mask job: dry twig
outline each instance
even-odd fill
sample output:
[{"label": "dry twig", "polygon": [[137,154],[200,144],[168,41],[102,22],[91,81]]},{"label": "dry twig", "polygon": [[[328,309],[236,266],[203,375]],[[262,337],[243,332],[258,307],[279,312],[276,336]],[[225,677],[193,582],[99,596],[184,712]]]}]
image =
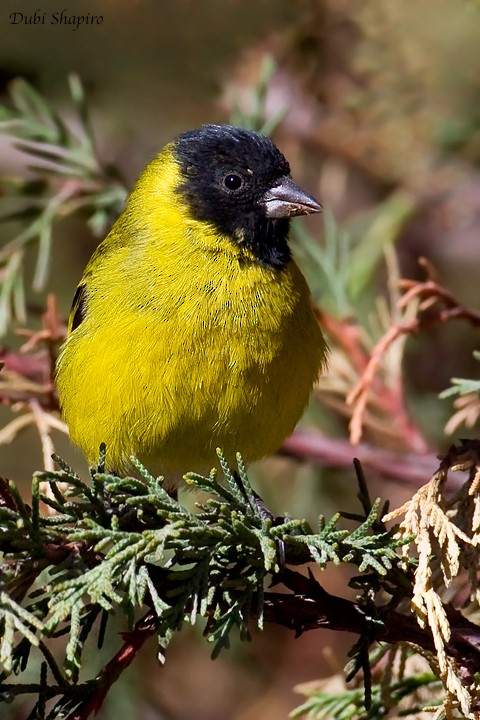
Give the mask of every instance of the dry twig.
[{"label": "dry twig", "polygon": [[[398,308],[404,312],[414,304],[418,303],[415,317],[412,321],[395,323],[391,325],[372,350],[369,360],[358,383],[349,393],[346,401],[353,409],[350,425],[350,441],[355,444],[359,442],[362,436],[365,415],[377,373],[387,352],[400,337],[417,333],[427,327],[437,323],[444,323],[454,319],[462,319],[467,321],[475,327],[480,327],[480,313],[465,307],[459,303],[451,293],[434,280],[430,278],[423,282],[419,282],[411,280],[401,280],[400,287],[407,292],[398,300]],[[422,263],[430,274],[430,267],[424,259]]]}]

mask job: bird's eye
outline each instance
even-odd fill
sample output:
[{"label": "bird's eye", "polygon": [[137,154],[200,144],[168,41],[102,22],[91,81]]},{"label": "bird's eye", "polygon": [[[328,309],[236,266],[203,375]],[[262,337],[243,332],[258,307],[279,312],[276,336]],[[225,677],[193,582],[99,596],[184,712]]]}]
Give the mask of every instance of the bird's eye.
[{"label": "bird's eye", "polygon": [[230,173],[225,176],[223,180],[225,188],[231,191],[235,191],[241,188],[243,184],[243,178],[239,175],[234,173]]}]

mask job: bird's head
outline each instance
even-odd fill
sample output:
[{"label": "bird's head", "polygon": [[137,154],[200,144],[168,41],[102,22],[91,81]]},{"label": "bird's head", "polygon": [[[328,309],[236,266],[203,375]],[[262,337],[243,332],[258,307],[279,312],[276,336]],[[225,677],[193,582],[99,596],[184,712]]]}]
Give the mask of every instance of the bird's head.
[{"label": "bird's head", "polygon": [[243,246],[263,265],[274,268],[283,268],[291,256],[287,241],[290,217],[315,213],[321,210],[320,204],[293,182],[290,176],[290,167],[283,155],[269,139],[257,133],[225,125],[205,125],[199,129],[182,133],[172,145],[174,157],[180,168],[181,181],[177,189],[185,202],[193,219],[209,223],[222,235]]}]

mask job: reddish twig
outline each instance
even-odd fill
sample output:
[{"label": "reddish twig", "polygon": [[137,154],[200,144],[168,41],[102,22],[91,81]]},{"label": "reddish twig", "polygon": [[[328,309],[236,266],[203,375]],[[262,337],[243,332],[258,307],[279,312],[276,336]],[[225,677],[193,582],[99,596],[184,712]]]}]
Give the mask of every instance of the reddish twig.
[{"label": "reddish twig", "polygon": [[360,441],[362,434],[363,420],[368,400],[368,394],[373,384],[374,379],[380,365],[385,354],[389,348],[400,336],[414,332],[418,329],[418,321],[412,321],[414,322],[392,325],[373,349],[369,360],[360,380],[355,387],[351,390],[346,399],[347,405],[354,405],[353,411],[350,423],[350,438],[352,443],[356,444]]},{"label": "reddish twig", "polygon": [[[460,304],[452,294],[432,279],[420,283],[409,280],[401,280],[400,287],[407,290],[398,303],[399,309],[403,310],[412,302],[420,299],[416,318],[412,321],[393,324],[374,347],[367,365],[358,383],[348,395],[346,401],[348,405],[354,406],[350,423],[350,438],[352,443],[357,444],[361,439],[365,414],[367,406],[369,393],[373,385],[375,377],[385,355],[388,350],[401,336],[414,334],[433,324],[447,322],[454,319],[462,319],[467,321],[475,327],[480,327],[480,313],[465,307]],[[435,307],[438,303],[443,306]]]},{"label": "reddish twig", "polygon": [[155,634],[157,627],[157,621],[154,613],[149,611],[142,619],[138,621],[132,631],[121,633],[125,641],[123,646],[101,671],[96,680],[95,689],[81,704],[75,711],[68,716],[67,720],[87,720],[93,713],[97,713],[100,709],[108,692],[126,668],[131,664],[146,641]]},{"label": "reddish twig", "polygon": [[397,453],[363,443],[354,447],[348,440],[331,438],[315,430],[300,430],[285,441],[279,453],[303,462],[307,461],[323,467],[328,466],[347,468],[351,468],[354,458],[358,458],[365,469],[386,478],[420,487],[432,475],[438,465],[438,461],[432,453]]},{"label": "reddish twig", "polygon": [[47,301],[47,307],[42,316],[42,328],[37,331],[26,329],[19,329],[16,334],[28,338],[21,348],[19,353],[5,350],[0,351],[0,360],[4,367],[4,372],[0,379],[0,404],[11,405],[19,402],[27,404],[33,401],[47,411],[53,411],[58,410],[58,401],[56,396],[54,378],[54,369],[59,347],[65,337],[66,331],[65,325],[58,314],[56,299],[53,294],[49,294]]},{"label": "reddish twig", "polygon": [[333,341],[337,345],[342,349],[351,361],[358,373],[362,373],[365,369],[369,360],[362,345],[360,329],[357,324],[343,320],[339,320],[321,310],[320,308],[316,307],[315,312],[320,325]]}]

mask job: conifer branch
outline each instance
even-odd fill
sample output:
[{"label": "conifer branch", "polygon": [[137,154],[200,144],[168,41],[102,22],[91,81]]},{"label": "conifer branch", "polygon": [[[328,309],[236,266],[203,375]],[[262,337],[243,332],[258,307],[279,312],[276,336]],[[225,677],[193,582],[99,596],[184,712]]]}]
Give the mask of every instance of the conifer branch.
[{"label": "conifer branch", "polygon": [[[220,458],[224,479],[188,474],[187,483],[211,495],[194,513],[164,491],[161,481],[137,463],[139,477],[121,478],[104,472],[105,451],[92,472],[92,484],[86,483],[58,458],[59,470],[35,473],[30,504],[25,503],[12,483],[0,482],[0,548],[4,554],[0,615],[2,627],[0,697],[38,696],[34,707],[38,717],[54,719],[60,712],[71,720],[84,720],[99,709],[110,688],[134,659],[147,638],[157,634],[163,654],[182,624],[204,618],[204,634],[213,646],[213,657],[228,646],[233,630],[248,640],[252,626],[262,627],[265,622],[283,625],[297,634],[323,628],[352,632],[360,636],[351,651],[350,677],[363,670],[366,706],[376,699],[371,654],[380,644],[416,646],[429,660],[433,672],[446,683],[442,666],[436,667],[439,648],[434,627],[404,610],[405,601],[411,602],[421,579],[412,550],[413,535],[407,526],[397,534],[384,526],[379,499],[371,502],[361,468],[357,466],[362,512],[349,516],[357,526],[352,531],[342,527],[340,513],[327,520],[321,516],[315,530],[304,520],[287,518],[275,521],[251,487],[240,457],[235,472]],[[477,701],[473,693],[480,660],[480,630],[454,606],[439,599],[450,632],[441,649],[453,669],[446,687],[471,717]],[[78,682],[85,644],[93,636],[102,644],[111,616],[121,614],[124,618],[123,645],[92,678]],[[308,575],[292,569],[313,562],[320,573],[330,562],[351,565],[355,572],[349,584],[358,591],[356,602],[327,593],[309,569]],[[438,472],[469,467],[472,474],[480,463],[477,444],[467,443],[446,455]],[[36,647],[43,658],[38,683],[11,681],[12,674],[23,670]],[[64,660],[52,656],[50,638],[66,636]],[[284,592],[264,589],[266,585],[283,586]],[[54,514],[42,513],[42,504],[54,510]],[[140,610],[144,617],[135,623],[134,616]],[[465,502],[465,494],[459,493],[457,502]],[[41,490],[47,482],[52,493]]]}]

